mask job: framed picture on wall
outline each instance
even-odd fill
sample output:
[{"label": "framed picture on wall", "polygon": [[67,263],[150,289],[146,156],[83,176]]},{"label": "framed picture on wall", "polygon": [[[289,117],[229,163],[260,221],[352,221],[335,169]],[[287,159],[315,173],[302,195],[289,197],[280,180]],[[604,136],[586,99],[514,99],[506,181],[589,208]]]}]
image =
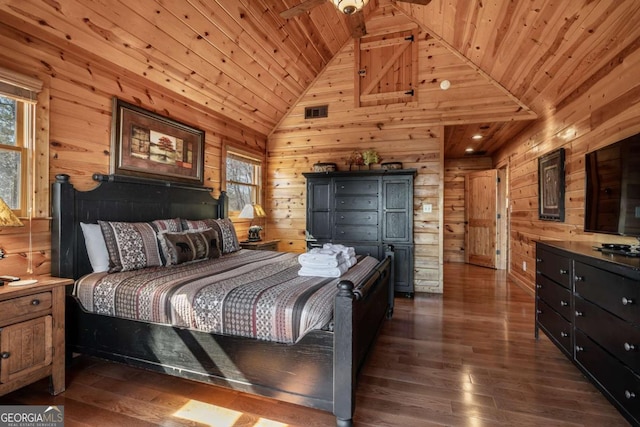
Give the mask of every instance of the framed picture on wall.
[{"label": "framed picture on wall", "polygon": [[110,173],[202,185],[203,181],[204,141],[205,133],[203,131],[115,98],[113,103],[111,162]]},{"label": "framed picture on wall", "polygon": [[564,222],[565,213],[565,203],[564,199],[565,193],[565,174],[564,169],[565,153],[563,148],[540,157],[538,161],[539,219]]}]

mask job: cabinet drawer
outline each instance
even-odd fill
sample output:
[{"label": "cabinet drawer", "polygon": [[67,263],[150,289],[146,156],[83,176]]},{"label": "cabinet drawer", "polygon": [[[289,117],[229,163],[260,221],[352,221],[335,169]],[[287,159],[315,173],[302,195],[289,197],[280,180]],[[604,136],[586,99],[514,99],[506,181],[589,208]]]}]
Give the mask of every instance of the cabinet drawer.
[{"label": "cabinet drawer", "polygon": [[52,305],[52,296],[51,292],[42,292],[36,294],[15,298],[0,302],[0,326],[12,323],[15,319],[27,316],[31,314],[40,313],[50,309]]},{"label": "cabinet drawer", "polygon": [[537,321],[540,327],[546,332],[550,339],[558,345],[565,353],[570,354],[572,353],[572,327],[570,323],[543,301],[538,298],[538,311],[536,314]]},{"label": "cabinet drawer", "polygon": [[335,180],[335,192],[336,196],[343,195],[379,194],[379,180],[375,179],[369,180],[365,179],[355,180],[350,179],[348,180]]},{"label": "cabinet drawer", "polygon": [[600,308],[597,306],[579,297],[575,297],[575,326],[581,330],[617,358],[636,371],[640,373],[640,328],[635,327]]},{"label": "cabinet drawer", "polygon": [[538,245],[536,253],[537,263],[536,268],[538,272],[567,288],[571,289],[571,259],[542,249]]},{"label": "cabinet drawer", "polygon": [[610,395],[621,406],[623,411],[625,412],[635,420],[634,424],[640,424],[640,378],[630,370],[605,351],[580,331],[576,331],[576,339],[575,358],[577,362],[589,372],[594,379],[606,389],[605,393]]},{"label": "cabinet drawer", "polygon": [[342,240],[350,240],[363,242],[378,241],[378,226],[364,226],[342,225],[336,225],[335,230],[335,240],[339,241]]},{"label": "cabinet drawer", "polygon": [[335,200],[335,207],[337,211],[348,210],[367,210],[378,211],[378,197],[375,195],[363,195],[361,196],[337,196]]},{"label": "cabinet drawer", "polygon": [[378,212],[372,211],[355,211],[353,212],[337,212],[335,215],[335,223],[339,225],[378,225]]},{"label": "cabinet drawer", "polygon": [[575,262],[575,292],[584,298],[593,302],[625,320],[633,323],[640,324],[640,284],[636,281],[578,262]]},{"label": "cabinet drawer", "polygon": [[567,289],[559,285],[548,278],[540,274],[536,274],[536,288],[537,296],[549,305],[549,306],[560,314],[569,321],[572,317],[571,296],[571,292]]}]

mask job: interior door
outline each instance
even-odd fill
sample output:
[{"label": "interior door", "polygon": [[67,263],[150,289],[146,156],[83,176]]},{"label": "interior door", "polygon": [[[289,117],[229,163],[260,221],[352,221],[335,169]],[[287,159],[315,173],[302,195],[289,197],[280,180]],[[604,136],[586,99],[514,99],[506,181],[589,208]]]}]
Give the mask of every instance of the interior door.
[{"label": "interior door", "polygon": [[493,170],[480,171],[468,173],[465,178],[465,206],[466,216],[465,239],[465,262],[472,264],[496,269],[498,264],[498,229],[497,225],[498,213],[497,194],[498,170]]}]

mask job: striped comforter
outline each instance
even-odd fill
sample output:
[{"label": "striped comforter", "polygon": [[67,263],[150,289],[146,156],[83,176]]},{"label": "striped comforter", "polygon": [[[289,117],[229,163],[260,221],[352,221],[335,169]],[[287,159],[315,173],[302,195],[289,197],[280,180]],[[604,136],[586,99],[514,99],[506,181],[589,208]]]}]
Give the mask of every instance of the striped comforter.
[{"label": "striped comforter", "polygon": [[337,283],[344,278],[358,284],[378,262],[375,258],[365,257],[340,278],[304,277],[298,276],[299,265],[297,259],[298,254],[267,251],[241,250],[215,259],[169,267],[154,267],[118,273],[92,273],[77,280],[74,292],[85,310],[100,314],[196,329],[201,331],[240,336],[293,344],[309,330],[325,327],[332,319],[334,298],[337,292]]}]

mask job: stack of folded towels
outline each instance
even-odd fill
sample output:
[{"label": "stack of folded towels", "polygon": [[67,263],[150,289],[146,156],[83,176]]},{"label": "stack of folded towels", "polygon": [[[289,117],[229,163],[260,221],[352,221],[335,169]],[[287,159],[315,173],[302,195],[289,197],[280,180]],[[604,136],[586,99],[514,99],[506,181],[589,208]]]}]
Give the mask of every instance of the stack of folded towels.
[{"label": "stack of folded towels", "polygon": [[301,268],[298,273],[301,276],[339,277],[357,262],[354,248],[338,244],[325,243],[322,248],[312,248],[309,252],[301,254],[298,258]]}]

